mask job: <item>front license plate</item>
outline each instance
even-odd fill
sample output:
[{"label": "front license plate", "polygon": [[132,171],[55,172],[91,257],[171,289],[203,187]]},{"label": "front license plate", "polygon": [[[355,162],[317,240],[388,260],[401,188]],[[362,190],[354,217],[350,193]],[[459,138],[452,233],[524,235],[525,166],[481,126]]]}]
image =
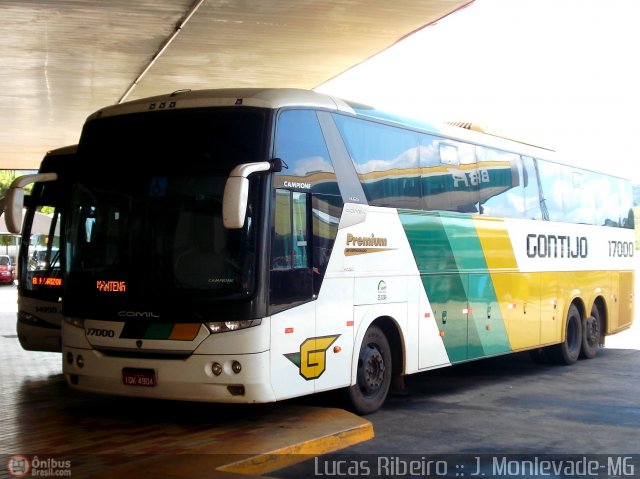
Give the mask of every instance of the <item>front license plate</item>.
[{"label": "front license plate", "polygon": [[123,383],[128,386],[133,386],[152,387],[156,386],[156,378],[155,371],[151,369],[124,368],[122,371]]}]

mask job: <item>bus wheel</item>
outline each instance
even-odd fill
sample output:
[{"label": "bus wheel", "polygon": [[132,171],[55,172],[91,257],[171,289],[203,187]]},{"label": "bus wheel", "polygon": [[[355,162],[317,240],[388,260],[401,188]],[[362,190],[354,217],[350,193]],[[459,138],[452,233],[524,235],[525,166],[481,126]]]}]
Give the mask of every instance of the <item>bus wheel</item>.
[{"label": "bus wheel", "polygon": [[555,362],[559,364],[571,365],[576,362],[580,355],[583,335],[582,330],[582,320],[578,308],[572,304],[569,309],[567,316],[565,328],[565,339],[562,343],[555,346],[553,351]]},{"label": "bus wheel", "polygon": [[599,346],[601,338],[601,324],[599,311],[594,304],[591,311],[591,315],[585,319],[582,325],[583,330],[582,335],[582,347],[580,355],[581,358],[590,359],[596,356]]},{"label": "bus wheel", "polygon": [[382,330],[376,326],[371,326],[365,334],[359,353],[357,364],[356,384],[347,389],[348,399],[353,410],[358,414],[365,415],[375,412],[384,403],[389,390],[392,370],[391,351],[388,340]]}]

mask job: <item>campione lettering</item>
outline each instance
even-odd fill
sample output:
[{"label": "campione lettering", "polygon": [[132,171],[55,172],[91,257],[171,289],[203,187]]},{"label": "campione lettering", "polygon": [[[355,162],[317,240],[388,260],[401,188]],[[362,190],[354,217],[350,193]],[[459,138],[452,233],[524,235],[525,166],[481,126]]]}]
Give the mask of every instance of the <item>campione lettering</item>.
[{"label": "campione lettering", "polygon": [[310,189],[311,189],[311,183],[299,182],[288,181],[284,181],[283,183],[285,187],[289,188]]}]

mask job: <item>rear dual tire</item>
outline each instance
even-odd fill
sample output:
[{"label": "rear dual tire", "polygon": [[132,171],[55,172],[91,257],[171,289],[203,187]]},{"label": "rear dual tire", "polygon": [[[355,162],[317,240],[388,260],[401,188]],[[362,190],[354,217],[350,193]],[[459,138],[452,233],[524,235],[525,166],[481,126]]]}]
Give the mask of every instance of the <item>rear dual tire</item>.
[{"label": "rear dual tire", "polygon": [[580,355],[581,358],[586,359],[590,359],[596,356],[601,342],[603,326],[598,308],[594,305],[591,311],[591,315],[586,318],[583,322],[583,328],[582,349]]},{"label": "rear dual tire", "polygon": [[576,306],[572,304],[569,309],[565,326],[565,340],[560,344],[552,346],[534,349],[529,352],[532,360],[537,363],[552,363],[570,365],[574,363],[579,359],[590,359],[596,356],[600,346],[604,327],[598,308],[594,305],[589,316],[583,320],[579,310]]}]

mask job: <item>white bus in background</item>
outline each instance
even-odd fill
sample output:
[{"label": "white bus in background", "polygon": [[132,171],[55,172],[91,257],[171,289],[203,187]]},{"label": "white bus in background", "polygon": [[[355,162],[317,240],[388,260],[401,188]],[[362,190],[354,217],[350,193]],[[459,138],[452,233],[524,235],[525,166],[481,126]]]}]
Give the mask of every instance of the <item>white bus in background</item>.
[{"label": "white bus in background", "polygon": [[[21,345],[25,350],[61,352],[62,286],[63,279],[60,254],[60,226],[62,219],[62,204],[65,192],[64,183],[64,169],[72,164],[76,149],[75,145],[49,151],[41,162],[39,174],[47,174],[48,181],[35,183],[29,196],[25,196],[24,205],[26,209],[22,226],[21,239],[18,258],[18,297],[17,334]],[[55,182],[51,179],[50,173],[56,173]]]}]

